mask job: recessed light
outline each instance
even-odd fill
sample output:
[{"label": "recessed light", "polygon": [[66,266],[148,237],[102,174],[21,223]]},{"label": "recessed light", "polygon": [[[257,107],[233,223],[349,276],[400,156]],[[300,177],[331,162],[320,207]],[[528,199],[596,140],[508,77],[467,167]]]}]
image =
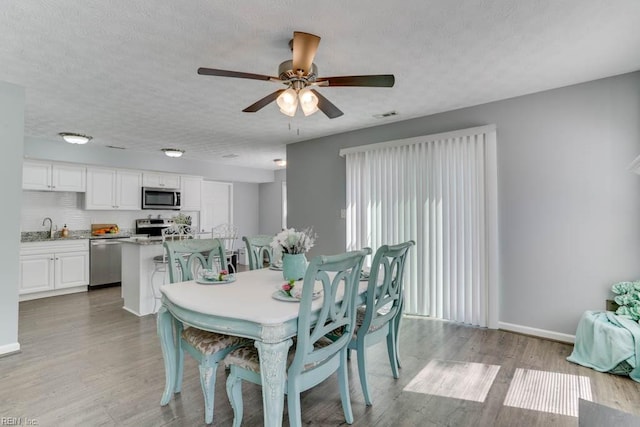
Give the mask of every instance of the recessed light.
[{"label": "recessed light", "polygon": [[164,152],[166,156],[175,158],[180,157],[182,156],[185,151],[180,149],[170,148],[162,148],[164,149],[160,150]]},{"label": "recessed light", "polygon": [[81,134],[65,132],[62,132],[58,134],[67,142],[73,144],[85,144],[91,140],[92,138],[93,137]]}]

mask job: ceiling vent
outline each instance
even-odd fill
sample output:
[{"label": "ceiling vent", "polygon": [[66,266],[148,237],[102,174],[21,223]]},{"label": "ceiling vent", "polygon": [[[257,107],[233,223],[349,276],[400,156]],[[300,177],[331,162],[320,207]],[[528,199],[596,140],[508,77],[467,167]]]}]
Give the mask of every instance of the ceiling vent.
[{"label": "ceiling vent", "polygon": [[226,154],[228,155],[223,155],[222,158],[232,159],[235,158],[239,157],[239,155],[235,154]]},{"label": "ceiling vent", "polygon": [[385,118],[393,116],[397,116],[399,113],[396,111],[390,111],[385,113],[373,115],[374,118]]},{"label": "ceiling vent", "polygon": [[107,148],[122,150],[126,149],[125,147],[121,147],[109,145],[104,146]]}]

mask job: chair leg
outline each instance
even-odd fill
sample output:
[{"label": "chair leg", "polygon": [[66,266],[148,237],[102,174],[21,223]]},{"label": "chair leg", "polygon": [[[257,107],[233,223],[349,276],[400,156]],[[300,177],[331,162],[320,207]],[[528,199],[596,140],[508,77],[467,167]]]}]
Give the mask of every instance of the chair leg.
[{"label": "chair leg", "polygon": [[205,408],[205,423],[210,425],[213,421],[214,403],[215,383],[216,379],[217,363],[210,363],[212,362],[207,363],[204,359],[199,366],[200,374],[200,379],[204,398]]},{"label": "chair leg", "polygon": [[301,418],[300,392],[299,389],[289,389],[287,393],[287,401],[288,409],[289,423],[290,427],[299,427],[302,425]]},{"label": "chair leg", "polygon": [[184,363],[184,351],[182,347],[182,335],[183,327],[182,322],[176,321],[174,325],[176,337],[176,383],[174,389],[174,393],[180,393],[183,379]]},{"label": "chair leg", "polygon": [[395,336],[395,328],[391,324],[387,336],[387,346],[388,354],[392,372],[394,378],[398,379],[399,377],[398,367],[399,367],[398,361],[397,348],[396,346],[397,344]]},{"label": "chair leg", "polygon": [[230,374],[227,379],[226,386],[227,394],[233,410],[234,414],[233,427],[240,427],[242,422],[243,414],[242,382],[241,378],[235,375],[235,366],[231,366]]},{"label": "chair leg", "polygon": [[362,390],[366,405],[371,407],[372,402],[368,388],[368,383],[366,373],[366,354],[364,342],[359,341],[357,350],[358,364],[358,371]]},{"label": "chair leg", "polygon": [[346,352],[341,355],[340,365],[338,369],[338,375],[340,392],[341,400],[345,417],[345,421],[349,424],[353,424],[353,416],[350,398],[349,389],[348,378],[347,365]]},{"label": "chair leg", "polygon": [[347,360],[350,360],[351,358],[351,348],[347,348]]},{"label": "chair leg", "polygon": [[184,363],[184,351],[180,348],[178,353],[177,356],[177,366],[176,383],[174,393],[180,393],[183,379]]},{"label": "chair leg", "polygon": [[394,341],[395,348],[396,360],[398,368],[401,368],[400,355],[398,342],[399,338],[399,334],[401,323],[402,317],[402,310],[403,304],[402,304],[397,314],[395,319],[393,319],[391,323],[391,327],[394,328],[394,337],[395,343]]}]

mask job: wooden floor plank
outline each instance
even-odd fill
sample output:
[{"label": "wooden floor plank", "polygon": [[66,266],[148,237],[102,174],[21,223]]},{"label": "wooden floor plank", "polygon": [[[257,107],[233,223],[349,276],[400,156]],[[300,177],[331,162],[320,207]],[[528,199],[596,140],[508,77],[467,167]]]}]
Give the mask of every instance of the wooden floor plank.
[{"label": "wooden floor plank", "polygon": [[[112,287],[83,293],[22,302],[20,308],[19,337],[22,353],[0,359],[0,417],[19,417],[36,420],[40,426],[204,426],[204,407],[197,366],[190,357],[186,356],[183,390],[165,408],[158,405],[164,386],[164,370],[154,316],[137,317],[123,310],[119,287]],[[629,378],[600,373],[565,361],[572,349],[571,345],[505,332],[472,327],[447,322],[407,317],[403,321],[400,337],[402,366],[400,379],[392,378],[384,343],[369,349],[369,378],[374,404],[370,407],[365,406],[359,383],[356,358],[350,362],[349,377],[355,426],[574,426],[578,425],[578,418],[503,406],[515,369],[539,370],[586,376],[590,379],[594,402],[640,416],[640,385]],[[437,360],[467,362],[501,366],[484,403],[403,391],[408,384],[430,361]],[[337,378],[333,376],[315,388],[301,394],[302,417],[304,425],[333,426],[345,424],[338,391]],[[244,426],[262,426],[262,401],[260,387],[244,383]],[[226,397],[224,369],[220,369],[217,376],[214,426],[228,426],[232,424],[233,413]],[[288,423],[285,404],[284,421]]]}]

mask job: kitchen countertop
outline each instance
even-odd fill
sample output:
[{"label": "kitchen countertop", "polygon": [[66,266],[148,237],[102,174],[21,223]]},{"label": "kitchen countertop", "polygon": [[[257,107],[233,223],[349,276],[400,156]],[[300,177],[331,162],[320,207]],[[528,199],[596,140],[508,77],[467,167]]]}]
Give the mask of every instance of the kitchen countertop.
[{"label": "kitchen countertop", "polygon": [[59,233],[55,233],[53,238],[50,237],[48,232],[22,232],[21,235],[21,243],[30,242],[38,242],[55,241],[74,240],[87,239],[90,237],[89,233],[85,234],[73,233],[66,237],[61,237]]},{"label": "kitchen countertop", "polygon": [[160,245],[163,243],[161,237],[152,238],[146,237],[131,237],[131,238],[124,240],[121,242],[126,243],[138,245]]},{"label": "kitchen countertop", "polygon": [[91,235],[87,237],[91,240],[106,239],[128,239],[132,237],[130,234],[122,233],[112,233],[114,234],[109,233],[111,234],[97,235]]},{"label": "kitchen countertop", "polygon": [[130,233],[107,234],[98,236],[92,236],[89,230],[81,230],[77,231],[71,231],[68,237],[61,237],[60,232],[59,231],[55,232],[53,238],[49,237],[49,232],[44,231],[32,232],[21,232],[21,243],[30,242],[62,241],[69,240],[90,239],[88,240],[101,239],[110,239],[115,238],[126,239],[131,237]]}]

